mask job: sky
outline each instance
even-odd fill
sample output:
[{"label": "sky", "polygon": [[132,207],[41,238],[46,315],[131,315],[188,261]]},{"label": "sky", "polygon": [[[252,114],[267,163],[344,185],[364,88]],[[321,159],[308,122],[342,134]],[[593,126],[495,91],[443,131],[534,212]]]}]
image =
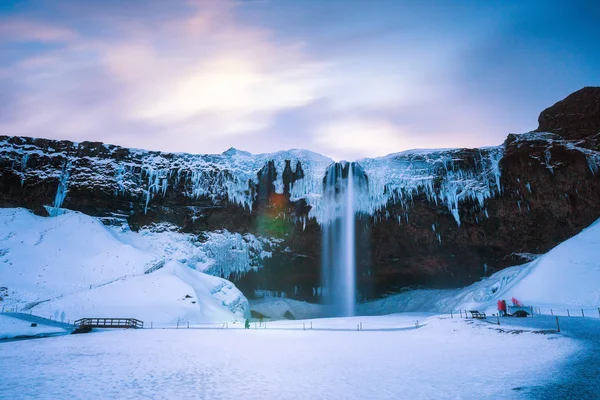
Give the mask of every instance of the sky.
[{"label": "sky", "polygon": [[413,148],[482,147],[502,144],[508,133],[521,133],[536,129],[539,112],[584,86],[600,86],[600,2],[583,0],[566,1],[324,0],[207,0],[189,1],[87,0],[18,1],[4,0],[0,2],[0,134],[99,142],[171,152],[219,153],[232,147],[256,153],[303,147],[341,161],[380,156]]}]

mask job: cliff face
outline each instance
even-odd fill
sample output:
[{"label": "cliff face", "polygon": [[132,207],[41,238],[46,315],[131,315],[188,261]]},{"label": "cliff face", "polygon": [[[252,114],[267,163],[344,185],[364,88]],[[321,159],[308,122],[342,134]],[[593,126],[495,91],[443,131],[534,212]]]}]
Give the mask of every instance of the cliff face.
[{"label": "cliff face", "polygon": [[[409,151],[375,159],[358,160],[368,182],[358,204],[357,241],[363,250],[358,256],[358,285],[362,297],[375,297],[408,286],[448,287],[468,284],[499,269],[523,262],[532,254],[543,253],[600,218],[600,88],[585,88],[542,112],[538,130],[520,135],[509,135],[502,146],[480,149]],[[264,257],[259,268],[226,277],[232,279],[248,297],[263,290],[284,292],[289,296],[316,302],[320,281],[321,225],[327,217],[322,200],[325,173],[333,161],[315,153],[298,150],[256,155],[232,149],[220,155],[166,154],[89,142],[77,143],[18,137],[0,137],[0,206],[5,207],[27,207],[42,215],[57,213],[61,206],[103,218],[106,224],[125,219],[134,230],[166,222],[201,238],[208,232],[227,231],[253,235],[271,242],[270,257]]]}]

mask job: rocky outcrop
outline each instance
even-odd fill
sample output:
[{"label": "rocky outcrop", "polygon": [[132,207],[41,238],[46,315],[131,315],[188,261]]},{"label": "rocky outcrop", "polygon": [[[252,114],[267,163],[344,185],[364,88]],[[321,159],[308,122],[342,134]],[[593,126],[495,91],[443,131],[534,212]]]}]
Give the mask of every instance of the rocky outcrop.
[{"label": "rocky outcrop", "polygon": [[541,132],[549,132],[556,133],[566,139],[581,139],[600,134],[600,87],[586,87],[574,93],[541,112],[538,120],[539,126],[536,131]]},{"label": "rocky outcrop", "polygon": [[[410,151],[379,158],[358,160],[368,182],[358,207],[357,240],[363,249],[358,256],[358,287],[362,298],[373,298],[408,287],[450,287],[466,285],[507,266],[525,262],[534,254],[543,253],[600,218],[600,157],[598,108],[600,88],[585,88],[542,112],[538,131],[509,136],[501,146],[482,149]],[[243,275],[227,276],[249,297],[266,290],[309,301],[317,301],[320,286],[321,226],[326,217],[322,203],[325,172],[334,161],[314,153],[296,150],[255,156],[232,148],[221,155],[167,154],[89,142],[77,143],[18,137],[0,137],[0,207],[26,207],[46,216],[63,207],[101,217],[108,223],[115,219],[126,219],[132,230],[165,221],[202,239],[204,233],[224,229],[271,240],[270,256],[262,258],[262,266]]]}]

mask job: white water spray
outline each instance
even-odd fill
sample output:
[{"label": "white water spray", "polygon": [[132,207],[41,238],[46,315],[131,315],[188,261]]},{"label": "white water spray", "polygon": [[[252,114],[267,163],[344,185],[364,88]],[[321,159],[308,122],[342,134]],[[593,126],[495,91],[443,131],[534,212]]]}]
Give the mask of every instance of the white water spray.
[{"label": "white water spray", "polygon": [[355,314],[356,304],[356,229],[355,225],[357,198],[357,190],[366,185],[360,185],[356,167],[351,163],[337,163],[330,168],[326,176],[324,194],[326,218],[322,228],[322,287],[326,302],[330,307],[332,316],[351,316]]},{"label": "white water spray", "polygon": [[356,281],[355,277],[356,273],[355,248],[355,219],[354,196],[354,187],[353,168],[351,163],[349,169],[346,189],[345,214],[343,222],[344,236],[344,261],[342,268],[344,277],[343,300],[343,310],[344,316],[350,316],[354,315],[356,298]]}]

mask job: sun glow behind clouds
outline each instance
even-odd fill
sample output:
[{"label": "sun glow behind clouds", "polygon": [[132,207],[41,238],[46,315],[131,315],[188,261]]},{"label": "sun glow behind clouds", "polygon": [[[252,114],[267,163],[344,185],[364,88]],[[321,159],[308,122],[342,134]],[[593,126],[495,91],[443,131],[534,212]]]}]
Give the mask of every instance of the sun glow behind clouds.
[{"label": "sun glow behind clouds", "polygon": [[318,129],[316,133],[316,142],[326,148],[335,149],[331,156],[333,159],[340,160],[349,154],[355,158],[362,157],[374,157],[388,154],[397,151],[397,149],[404,149],[411,148],[413,145],[409,135],[405,135],[398,127],[387,121],[383,120],[368,120],[354,119],[350,118],[345,120],[335,121],[325,124]]}]

